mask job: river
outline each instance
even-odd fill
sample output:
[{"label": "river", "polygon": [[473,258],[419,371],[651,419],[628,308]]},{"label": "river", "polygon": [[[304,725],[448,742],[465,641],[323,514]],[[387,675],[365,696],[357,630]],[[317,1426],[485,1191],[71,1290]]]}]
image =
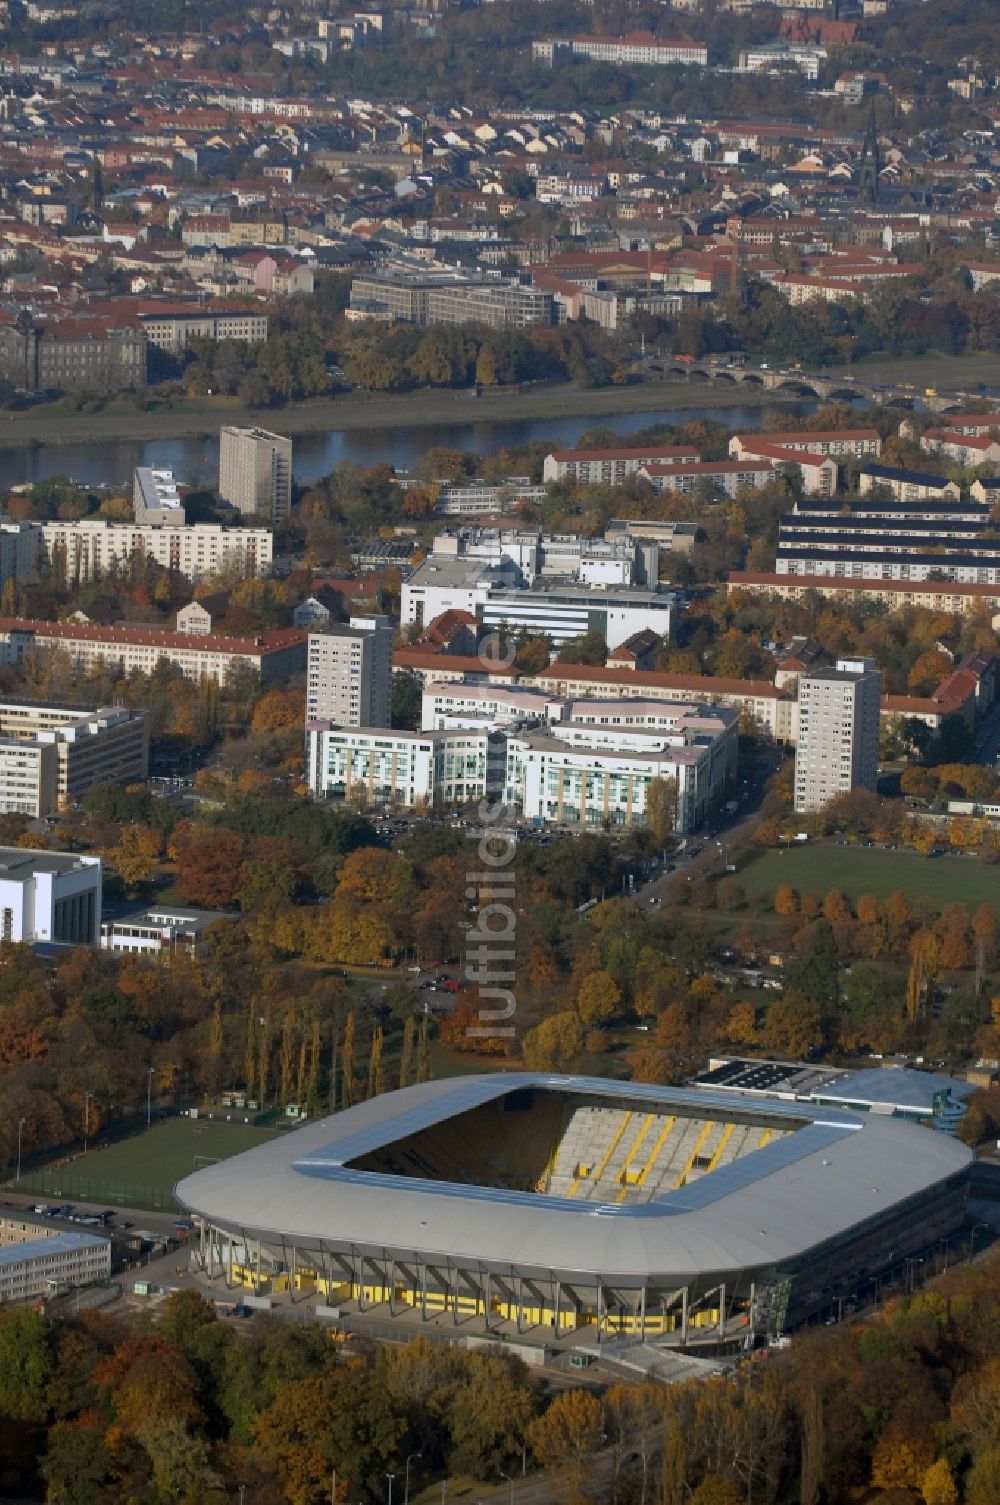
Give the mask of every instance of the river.
[{"label": "river", "polygon": [[[509,446],[541,441],[570,446],[589,429],[605,424],[623,436],[661,421],[678,425],[697,420],[718,420],[732,430],[758,428],[769,410],[767,406],[700,408],[616,413],[606,418],[595,416],[469,422],[401,427],[395,430],[335,430],[294,437],[293,472],[296,483],[308,484],[330,473],[344,459],[365,467],[388,460],[397,470],[410,469],[427,449],[435,445],[484,455]],[[171,468],[183,484],[214,486],[218,473],[218,440],[190,438],[182,439],[0,449],[0,491],[55,475],[67,475],[86,486],[129,486],[136,466]],[[779,405],[790,420],[814,411],[816,402]],[[279,415],[274,426],[280,432]]]}]

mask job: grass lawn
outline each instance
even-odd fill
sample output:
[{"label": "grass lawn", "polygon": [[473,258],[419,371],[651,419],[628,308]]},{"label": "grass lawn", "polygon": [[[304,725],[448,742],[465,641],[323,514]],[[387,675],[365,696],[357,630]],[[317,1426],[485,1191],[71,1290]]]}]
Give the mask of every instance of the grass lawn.
[{"label": "grass lawn", "polygon": [[770,897],[781,884],[790,884],[800,892],[815,892],[823,895],[831,889],[840,889],[853,899],[867,892],[882,900],[898,888],[911,899],[930,898],[938,905],[950,902],[964,902],[973,909],[984,901],[1000,907],[1000,867],[990,867],[974,859],[948,856],[931,859],[917,853],[811,843],[763,853],[741,868],[738,878],[749,896]]},{"label": "grass lawn", "polygon": [[210,1161],[228,1158],[274,1137],[275,1130],[248,1125],[177,1117],[162,1122],[144,1132],[51,1167],[22,1176],[22,1187],[49,1196],[168,1210],[173,1207],[172,1187],[184,1176]]},{"label": "grass lawn", "polygon": [[973,390],[980,384],[991,386],[1000,383],[1000,358],[995,352],[976,352],[960,355],[948,355],[935,352],[915,357],[895,357],[879,354],[868,356],[850,366],[827,367],[829,374],[855,373],[862,381],[911,382],[922,388],[932,386],[940,391],[959,389]]}]

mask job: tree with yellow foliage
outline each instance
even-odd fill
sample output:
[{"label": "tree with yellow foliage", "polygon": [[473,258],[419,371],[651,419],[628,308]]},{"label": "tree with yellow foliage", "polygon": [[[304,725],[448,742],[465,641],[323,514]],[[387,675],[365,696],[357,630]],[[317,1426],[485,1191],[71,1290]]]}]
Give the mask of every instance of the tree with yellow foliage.
[{"label": "tree with yellow foliage", "polygon": [[797,914],[799,910],[799,896],[797,891],[791,884],[781,884],[775,893],[774,908],[776,914],[787,917]]}]

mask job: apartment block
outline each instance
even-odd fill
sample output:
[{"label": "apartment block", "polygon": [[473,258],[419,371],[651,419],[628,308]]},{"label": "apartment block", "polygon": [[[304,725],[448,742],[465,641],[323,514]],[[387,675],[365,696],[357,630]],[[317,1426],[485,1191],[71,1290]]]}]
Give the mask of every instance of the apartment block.
[{"label": "apartment block", "polygon": [[306,721],[321,719],[341,727],[389,727],[392,662],[392,626],[388,616],[351,617],[349,625],[331,624],[308,635]]},{"label": "apartment block", "polygon": [[[881,437],[876,429],[813,431],[767,432],[766,443],[784,450],[795,450],[835,458],[858,458],[877,457],[881,451]],[[762,437],[759,433],[737,433],[729,439],[729,454],[735,458],[741,458],[746,453],[752,454]]]},{"label": "apartment block", "polygon": [[770,443],[766,435],[755,441],[745,439],[741,446],[743,459],[755,459],[769,464],[776,469],[783,465],[797,467],[800,473],[804,491],[811,495],[833,496],[837,489],[839,474],[837,462],[829,456],[806,449],[795,449]]},{"label": "apartment block", "polygon": [[730,571],[726,588],[731,592],[770,595],[787,600],[801,600],[813,594],[848,603],[866,601],[885,606],[891,613],[914,605],[954,615],[969,614],[982,606],[1000,610],[1000,584],[962,583],[931,577],[919,580],[909,579],[869,578],[819,573],[806,574],[753,571]]},{"label": "apartment block", "polygon": [[798,679],[799,728],[795,762],[794,807],[800,814],[819,809],[835,796],[857,788],[875,790],[877,781],[881,691],[881,676],[872,659],[841,659],[833,667],[810,670]]},{"label": "apartment block", "polygon": [[859,491],[862,496],[867,496],[877,489],[887,490],[896,502],[902,504],[911,504],[922,501],[958,502],[962,493],[957,484],[943,477],[905,469],[875,464],[866,464],[859,473]]},{"label": "apartment block", "polygon": [[726,461],[704,461],[665,465],[654,464],[642,467],[638,475],[648,482],[654,492],[676,492],[687,495],[694,493],[701,485],[733,498],[741,491],[758,489],[775,478],[775,464],[769,459],[740,458]]},{"label": "apartment block", "polygon": [[127,573],[136,561],[151,560],[163,568],[176,571],[193,582],[206,575],[235,574],[248,578],[270,574],[273,552],[273,535],[269,528],[229,528],[216,524],[196,524],[191,527],[140,523],[119,523],[97,518],[74,521],[56,521],[40,524],[42,556],[55,580],[74,586],[115,573]]},{"label": "apartment block", "polygon": [[58,650],[65,652],[73,663],[84,670],[99,665],[118,665],[123,675],[135,671],[149,676],[162,661],[173,665],[183,676],[196,682],[212,678],[221,686],[237,671],[244,668],[259,674],[262,684],[282,680],[306,668],[307,633],[294,629],[282,629],[251,638],[236,638],[208,635],[195,635],[147,627],[107,627],[0,617],[0,665],[18,666],[28,657]]},{"label": "apartment block", "polygon": [[702,458],[696,448],[689,446],[647,446],[641,447],[605,449],[565,450],[551,452],[544,461],[542,479],[546,482],[571,481],[581,485],[621,485],[628,475],[653,465],[664,467],[698,462]]},{"label": "apartment block", "polygon": [[227,426],[220,429],[220,462],[219,497],[242,513],[267,517],[274,526],[287,519],[291,512],[292,439],[258,428],[242,428]]},{"label": "apartment block", "polygon": [[0,519],[0,586],[10,581],[26,584],[37,580],[43,553],[42,538],[38,524],[28,522],[18,522]]}]

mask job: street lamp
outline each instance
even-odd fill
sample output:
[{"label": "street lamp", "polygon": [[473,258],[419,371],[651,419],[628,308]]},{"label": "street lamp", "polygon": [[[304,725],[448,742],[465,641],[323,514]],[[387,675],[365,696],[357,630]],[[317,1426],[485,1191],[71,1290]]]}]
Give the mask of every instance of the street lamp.
[{"label": "street lamp", "polygon": [[388,1481],[388,1505],[392,1505],[392,1487],[395,1476],[393,1473],[386,1473],[385,1477]]},{"label": "street lamp", "polygon": [[155,1068],[149,1067],[147,1075],[147,1129],[151,1124],[151,1096],[153,1080],[155,1073]]},{"label": "street lamp", "polygon": [[407,1456],[405,1463],[404,1486],[404,1505],[409,1505],[409,1487],[410,1465],[413,1460],[422,1456],[422,1452],[418,1451]]},{"label": "street lamp", "polygon": [[24,1117],[19,1117],[18,1122],[17,1147],[17,1158],[16,1183],[20,1182],[21,1172],[22,1138],[22,1133],[26,1120]]},{"label": "street lamp", "polygon": [[501,1470],[499,1475],[510,1483],[510,1505],[514,1505],[514,1480],[510,1475]]},{"label": "street lamp", "polygon": [[85,1094],[85,1110],[84,1143],[84,1155],[87,1151],[89,1138],[89,1104],[93,1095],[89,1090]]}]

